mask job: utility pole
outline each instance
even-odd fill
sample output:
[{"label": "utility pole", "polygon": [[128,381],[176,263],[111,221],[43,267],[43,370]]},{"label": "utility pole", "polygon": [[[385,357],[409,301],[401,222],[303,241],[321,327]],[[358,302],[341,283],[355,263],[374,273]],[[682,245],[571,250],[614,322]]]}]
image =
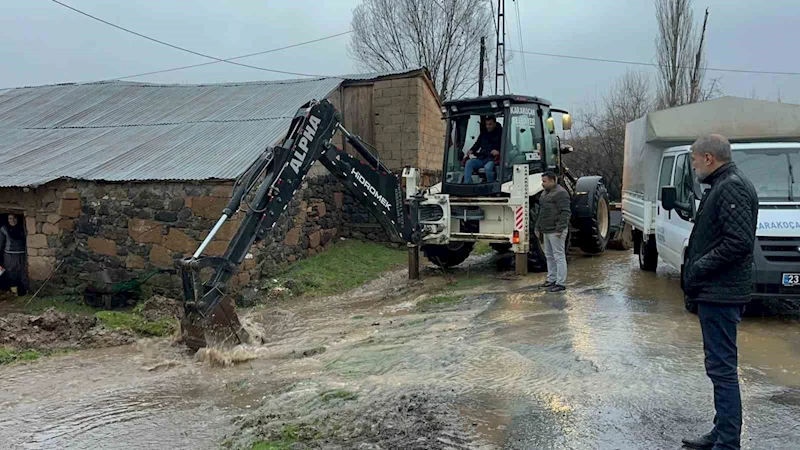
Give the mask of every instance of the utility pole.
[{"label": "utility pole", "polygon": [[[495,91],[495,95],[498,95],[499,81],[502,76],[503,79],[503,95],[506,91],[505,87],[506,83],[505,72],[505,44],[504,46],[505,27],[504,0],[498,0],[498,11],[496,31],[496,40],[497,44],[496,57],[496,70]],[[503,68],[501,73],[500,64],[501,59],[503,64]]]},{"label": "utility pole", "polygon": [[480,58],[479,69],[478,92],[479,97],[483,96],[484,84],[484,73],[485,47],[485,37],[481,37],[480,44]]}]

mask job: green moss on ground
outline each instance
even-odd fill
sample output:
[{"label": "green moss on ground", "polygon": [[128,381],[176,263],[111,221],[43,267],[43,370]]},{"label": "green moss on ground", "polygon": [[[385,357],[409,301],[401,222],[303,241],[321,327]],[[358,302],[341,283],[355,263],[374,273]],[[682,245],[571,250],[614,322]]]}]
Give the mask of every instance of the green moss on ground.
[{"label": "green moss on ground", "polygon": [[280,432],[280,436],[275,439],[267,441],[259,441],[253,444],[252,450],[289,450],[293,444],[300,442],[310,442],[321,439],[322,435],[311,427],[298,425],[284,425]]},{"label": "green moss on ground", "polygon": [[482,256],[494,252],[489,243],[485,242],[477,242],[473,248],[472,254],[476,256]]},{"label": "green moss on ground", "polygon": [[345,401],[352,401],[357,400],[358,396],[354,393],[344,390],[338,389],[336,390],[328,391],[320,394],[322,400],[327,403],[339,399]]},{"label": "green moss on ground", "polygon": [[17,350],[0,346],[0,365],[6,365],[26,361],[34,361],[46,356],[51,356],[68,353],[75,350],[69,349],[63,349],[47,351],[39,351],[30,349],[24,350]]},{"label": "green moss on ground", "polygon": [[294,295],[320,296],[333,295],[349,291],[367,282],[375,279],[387,271],[404,266],[407,262],[407,253],[403,250],[393,249],[380,244],[350,240],[334,244],[323,253],[298,262],[278,277],[276,285],[289,287]]},{"label": "green moss on ground", "polygon": [[173,330],[177,322],[173,319],[161,319],[154,321],[147,320],[143,317],[136,314],[118,311],[98,311],[95,315],[107,328],[114,329],[128,329],[136,333],[147,336],[155,336],[159,337],[169,335]]},{"label": "green moss on ground", "polygon": [[39,359],[42,355],[40,352],[33,350],[26,350],[22,351],[6,348],[0,348],[0,365],[4,365],[11,364],[18,361],[31,361]]}]

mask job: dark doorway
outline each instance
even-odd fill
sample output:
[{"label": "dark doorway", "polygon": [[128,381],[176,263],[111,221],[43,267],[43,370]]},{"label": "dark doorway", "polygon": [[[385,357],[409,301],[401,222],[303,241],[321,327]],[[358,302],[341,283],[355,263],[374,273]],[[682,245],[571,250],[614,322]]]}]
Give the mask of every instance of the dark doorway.
[{"label": "dark doorway", "polygon": [[[0,210],[0,227],[9,230],[9,216],[13,215],[16,217],[18,225],[22,231],[21,236],[12,236],[15,240],[12,254],[5,251],[13,246],[8,244],[0,246],[0,265],[6,270],[0,277],[0,292],[5,291],[15,291],[19,295],[26,295],[29,285],[28,266],[26,240],[27,232],[25,228],[25,217],[22,211],[6,210]],[[22,254],[18,254],[21,249]]]}]

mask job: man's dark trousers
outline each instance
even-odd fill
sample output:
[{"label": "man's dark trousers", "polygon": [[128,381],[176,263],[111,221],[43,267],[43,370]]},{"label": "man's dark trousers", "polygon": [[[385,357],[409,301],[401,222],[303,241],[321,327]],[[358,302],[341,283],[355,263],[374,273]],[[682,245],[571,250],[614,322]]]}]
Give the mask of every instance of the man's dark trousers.
[{"label": "man's dark trousers", "polygon": [[710,438],[716,441],[715,450],[739,450],[742,421],[742,410],[741,397],[738,379],[737,326],[741,318],[745,306],[707,303],[700,302],[697,307],[703,338],[706,372],[714,387],[714,401],[716,413],[714,420],[715,425]]}]

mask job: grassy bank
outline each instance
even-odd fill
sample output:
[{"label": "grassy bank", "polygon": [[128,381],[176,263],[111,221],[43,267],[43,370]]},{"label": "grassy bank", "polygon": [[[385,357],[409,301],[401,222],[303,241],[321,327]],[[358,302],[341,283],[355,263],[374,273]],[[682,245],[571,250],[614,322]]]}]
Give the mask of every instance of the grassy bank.
[{"label": "grassy bank", "polygon": [[286,286],[296,295],[322,296],[337,294],[348,291],[379,277],[383,272],[402,267],[407,263],[407,253],[403,250],[393,249],[383,245],[352,240],[335,243],[326,252],[298,262],[277,277],[277,282],[273,282],[267,287]]},{"label": "grassy bank", "polygon": [[31,298],[30,296],[21,298],[14,301],[13,309],[17,309],[21,312],[28,314],[40,314],[49,309],[52,308],[62,312],[89,315],[93,314],[99,310],[83,303],[79,296],[61,295],[59,296],[50,296]]},{"label": "grassy bank", "polygon": [[5,307],[8,312],[14,312],[37,315],[51,309],[61,312],[89,316],[94,316],[106,327],[112,329],[128,329],[141,336],[167,336],[177,325],[177,321],[173,319],[148,320],[140,314],[142,310],[142,303],[132,310],[124,311],[117,310],[109,311],[87,305],[83,303],[80,297],[64,295],[63,296],[38,297],[31,300],[31,297],[23,297],[15,300]]}]

